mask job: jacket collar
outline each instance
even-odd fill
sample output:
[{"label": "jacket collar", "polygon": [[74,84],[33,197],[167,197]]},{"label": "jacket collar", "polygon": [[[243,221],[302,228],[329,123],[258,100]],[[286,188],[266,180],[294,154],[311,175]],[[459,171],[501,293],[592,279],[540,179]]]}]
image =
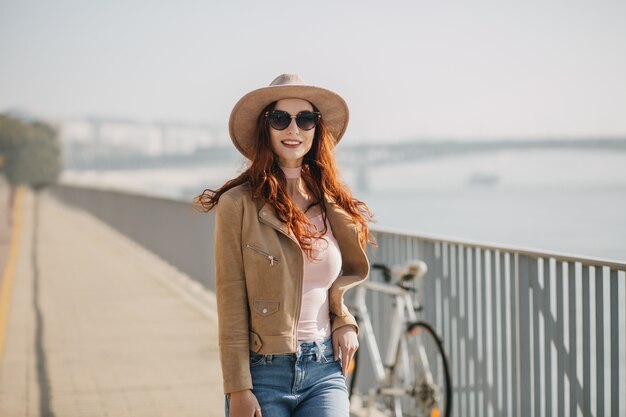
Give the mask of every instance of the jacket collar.
[{"label": "jacket collar", "polygon": [[[356,235],[356,227],[351,218],[342,208],[335,204],[333,199],[328,196],[324,196],[324,203],[329,221],[333,230],[334,235],[348,238]],[[296,242],[298,241],[295,236],[286,223],[282,222],[277,216],[273,207],[269,202],[265,202],[258,211],[258,217],[260,221],[268,224]]]},{"label": "jacket collar", "polygon": [[266,223],[270,225],[290,238],[296,242],[298,241],[295,236],[286,223],[282,222],[277,216],[275,211],[273,207],[269,202],[265,202],[262,207],[258,211],[258,218],[260,222]]},{"label": "jacket collar", "polygon": [[[367,276],[369,269],[369,264],[364,249],[360,243],[357,227],[348,213],[339,206],[329,197],[325,195],[324,202],[327,213],[327,217],[330,223],[334,235],[340,247],[343,263],[343,270],[345,274],[352,274],[362,279]],[[260,222],[268,224],[285,235],[297,244],[299,244],[295,236],[286,223],[280,221],[276,215],[274,208],[266,201],[258,211],[258,218]],[[351,281],[353,286],[355,281]]]}]

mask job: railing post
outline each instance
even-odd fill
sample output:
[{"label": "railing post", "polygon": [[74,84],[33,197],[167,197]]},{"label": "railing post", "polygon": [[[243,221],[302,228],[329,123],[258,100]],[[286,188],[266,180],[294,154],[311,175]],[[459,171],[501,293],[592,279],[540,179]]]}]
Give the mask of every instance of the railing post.
[{"label": "railing post", "polygon": [[485,326],[486,320],[485,307],[483,299],[485,292],[485,282],[482,269],[482,261],[481,248],[474,248],[474,277],[476,284],[476,384],[478,389],[476,393],[476,416],[482,416],[486,415],[485,395],[487,384],[487,361],[485,358]]},{"label": "railing post", "polygon": [[583,301],[582,305],[583,311],[582,317],[583,363],[583,394],[582,405],[583,415],[587,416],[591,416],[591,392],[592,388],[591,381],[591,345],[590,341],[592,336],[590,328],[590,307],[591,303],[590,294],[590,266],[582,266],[582,289]]},{"label": "railing post", "polygon": [[564,390],[566,369],[565,362],[566,353],[565,346],[564,328],[565,315],[569,313],[564,308],[564,287],[563,262],[557,259],[556,264],[556,285],[557,315],[555,323],[557,327],[556,335],[557,363],[557,408],[559,416],[565,416],[564,408],[565,402],[565,388]]},{"label": "railing post", "polygon": [[498,279],[500,291],[499,293],[500,305],[500,350],[498,357],[501,377],[499,380],[501,394],[500,399],[502,406],[502,411],[505,415],[509,414],[513,415],[517,413],[517,407],[515,399],[518,386],[516,375],[516,360],[518,353],[518,345],[515,340],[517,333],[515,327],[517,316],[516,310],[517,306],[515,278],[511,272],[510,257],[507,263],[507,253],[503,251],[498,251],[500,270]]},{"label": "railing post", "polygon": [[488,287],[489,283],[486,278],[486,274],[485,251],[481,248],[477,248],[476,253],[476,275],[480,283],[480,291],[484,298],[481,304],[481,330],[480,334],[481,338],[481,374],[482,381],[481,404],[481,414],[478,416],[488,416],[489,400],[490,402],[488,379],[489,362],[488,349],[488,333],[489,331],[488,320],[490,320],[487,307],[490,301],[489,292]]},{"label": "railing post", "polygon": [[550,392],[546,392],[545,398],[546,416],[554,416],[552,402],[554,398],[552,394],[554,388],[555,381],[553,381],[552,347],[554,336],[554,319],[552,312],[552,293],[555,289],[552,288],[552,282],[551,269],[550,264],[552,260],[548,257],[543,257],[544,300],[543,311],[544,311],[545,333],[544,344],[545,342],[545,371],[546,391],[550,390]]},{"label": "railing post", "polygon": [[611,356],[611,387],[610,391],[611,405],[611,415],[615,416],[619,415],[620,386],[619,385],[619,349],[620,345],[619,336],[619,301],[618,296],[619,292],[618,281],[618,274],[616,270],[610,269],[610,334]]},{"label": "railing post", "polygon": [[596,333],[595,337],[596,341],[596,391],[597,416],[601,417],[605,415],[604,409],[605,381],[604,374],[605,370],[604,355],[604,313],[603,290],[603,273],[602,268],[595,267],[595,294],[596,320],[595,327]]},{"label": "railing post", "polygon": [[579,384],[577,374],[577,357],[579,353],[577,350],[577,340],[578,328],[576,299],[577,301],[575,263],[570,261],[568,269],[568,280],[567,278],[569,303],[568,302],[569,332],[569,363],[567,375],[569,375],[569,409],[571,417],[576,417],[579,398]]},{"label": "railing post", "polygon": [[519,397],[517,400],[517,415],[524,416],[530,416],[532,413],[530,375],[533,369],[531,361],[530,354],[532,347],[530,344],[531,335],[530,326],[529,301],[529,278],[531,273],[530,266],[530,260],[527,256],[515,254],[517,267],[515,271],[517,287],[519,313],[517,319],[518,338],[520,347],[517,363],[517,375],[519,375]]},{"label": "railing post", "polygon": [[539,260],[535,259],[532,266],[530,279],[531,281],[533,304],[533,346],[532,348],[534,361],[533,364],[534,400],[534,416],[541,417],[541,400],[545,393],[544,391],[546,386],[544,377],[541,374],[541,353],[544,347],[541,345],[540,334],[545,334],[540,332],[540,316],[544,298],[543,290],[540,286],[539,277]]},{"label": "railing post", "polygon": [[491,376],[490,374],[491,384],[490,388],[493,407],[496,415],[500,415],[498,390],[499,386],[498,375],[500,363],[499,363],[497,354],[499,341],[498,338],[498,318],[503,312],[498,308],[497,297],[499,296],[497,291],[500,280],[499,270],[496,267],[497,251],[490,251],[490,269],[491,301],[491,305],[492,313],[490,318],[492,329],[491,335],[492,343],[492,351],[489,360],[491,363]]},{"label": "railing post", "polygon": [[511,318],[509,330],[511,334],[511,377],[510,375],[512,398],[511,411],[511,415],[521,415],[520,409],[522,402],[520,392],[520,385],[517,376],[519,373],[519,355],[522,353],[518,351],[518,333],[517,329],[519,321],[519,304],[517,296],[518,292],[518,285],[520,272],[519,265],[519,254],[510,253],[511,271],[511,277],[509,296],[511,300],[510,306]]}]

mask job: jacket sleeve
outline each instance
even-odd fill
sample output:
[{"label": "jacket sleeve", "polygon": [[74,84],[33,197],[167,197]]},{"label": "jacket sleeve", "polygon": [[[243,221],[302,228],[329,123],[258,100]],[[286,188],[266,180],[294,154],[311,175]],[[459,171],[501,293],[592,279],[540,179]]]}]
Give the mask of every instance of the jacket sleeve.
[{"label": "jacket sleeve", "polygon": [[233,392],[252,388],[252,381],[249,366],[249,316],[246,285],[242,251],[242,240],[243,206],[227,194],[223,194],[220,198],[216,209],[215,230],[214,258],[216,283],[216,295],[218,311],[219,343],[224,389],[225,394]]},{"label": "jacket sleeve", "polygon": [[358,336],[359,333],[359,327],[354,317],[349,311],[345,305],[343,305],[343,316],[338,316],[331,313],[331,333],[337,329],[344,326],[349,325],[353,326]]}]

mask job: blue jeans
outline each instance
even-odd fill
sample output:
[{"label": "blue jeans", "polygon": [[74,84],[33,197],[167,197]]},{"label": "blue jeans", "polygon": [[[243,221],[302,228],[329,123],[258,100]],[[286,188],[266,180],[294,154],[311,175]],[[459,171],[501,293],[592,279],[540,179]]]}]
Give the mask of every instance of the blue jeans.
[{"label": "blue jeans", "polygon": [[[345,379],[341,372],[340,360],[334,361],[331,337],[322,342],[308,342],[299,344],[299,352],[290,354],[262,355],[250,351],[250,368],[253,385],[253,392],[260,405],[263,417],[349,417],[349,402]],[[226,417],[229,417],[229,399],[226,397]]]}]

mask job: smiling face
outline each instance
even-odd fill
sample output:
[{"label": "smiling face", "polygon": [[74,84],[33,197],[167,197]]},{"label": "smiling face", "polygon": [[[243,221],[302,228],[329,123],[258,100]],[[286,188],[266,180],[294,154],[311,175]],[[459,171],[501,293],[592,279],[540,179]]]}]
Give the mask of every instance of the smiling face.
[{"label": "smiling face", "polygon": [[[268,125],[271,147],[273,152],[277,156],[280,166],[287,167],[296,167],[301,166],[304,156],[308,153],[312,146],[315,133],[315,128],[307,131],[299,128],[294,118],[285,130],[277,130]],[[314,111],[313,106],[308,101],[301,99],[291,98],[277,101],[274,110],[280,110],[285,111],[294,116],[303,111]]]}]

